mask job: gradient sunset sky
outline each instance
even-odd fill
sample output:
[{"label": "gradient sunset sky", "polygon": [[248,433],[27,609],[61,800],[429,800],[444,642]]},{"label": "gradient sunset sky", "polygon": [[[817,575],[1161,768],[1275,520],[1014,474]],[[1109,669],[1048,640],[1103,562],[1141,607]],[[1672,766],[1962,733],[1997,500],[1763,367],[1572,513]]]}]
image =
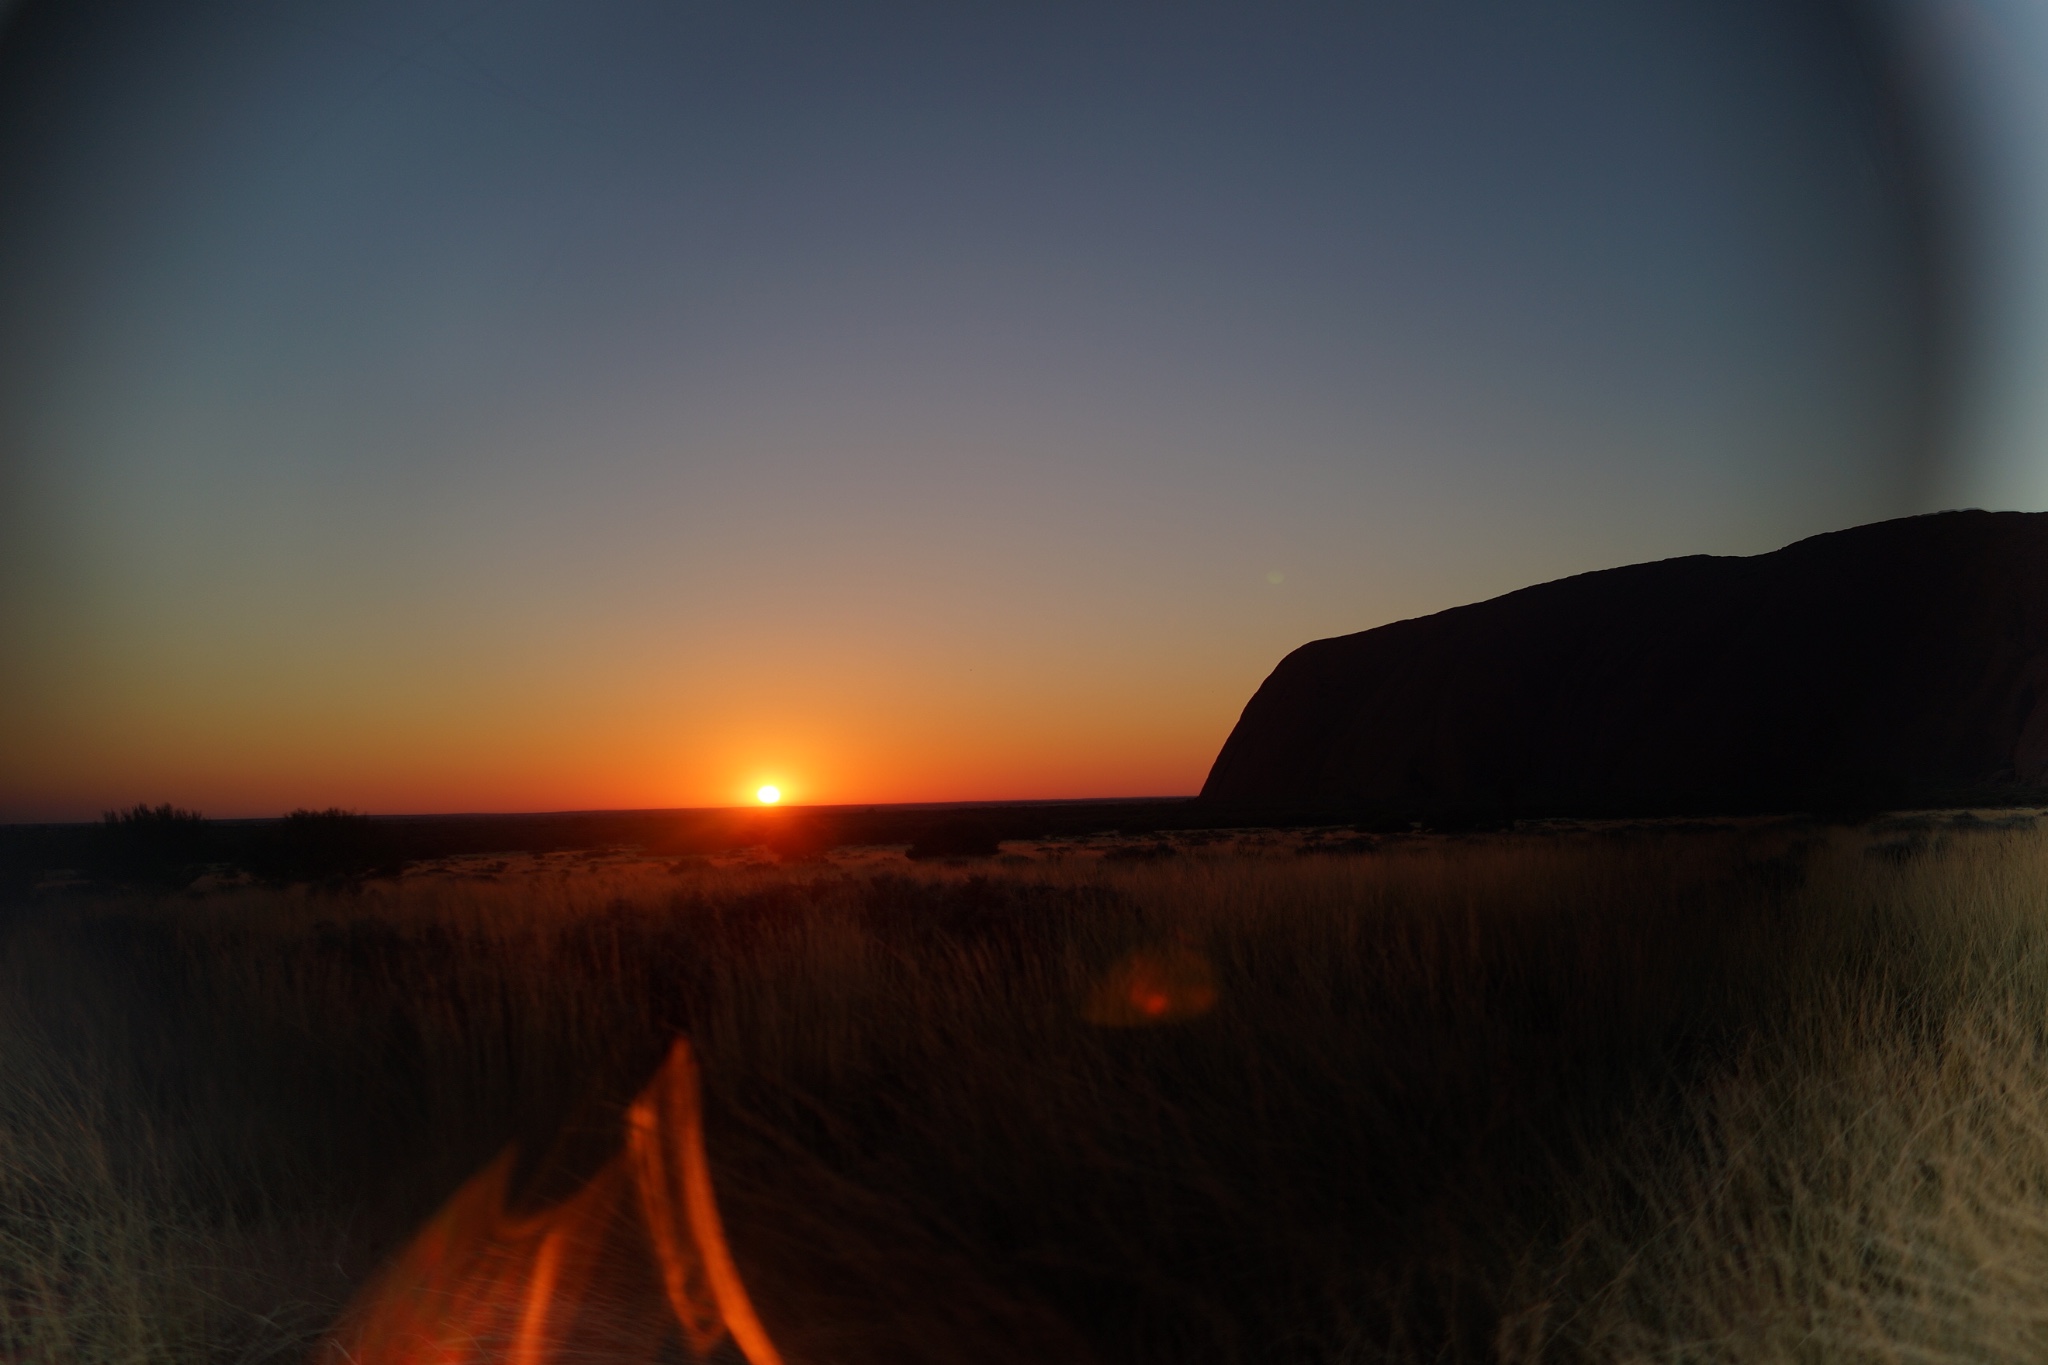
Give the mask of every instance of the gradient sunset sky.
[{"label": "gradient sunset sky", "polygon": [[1687,553],[1756,553],[1817,532],[1941,506],[2048,507],[2048,11],[2032,3],[1424,3],[1335,5],[443,3],[32,2],[0,32],[0,820],[70,819],[145,800],[235,817],[329,804],[380,812],[656,807],[734,803],[771,780],[795,803],[1191,794],[1257,683],[1291,647],[1580,571]]}]

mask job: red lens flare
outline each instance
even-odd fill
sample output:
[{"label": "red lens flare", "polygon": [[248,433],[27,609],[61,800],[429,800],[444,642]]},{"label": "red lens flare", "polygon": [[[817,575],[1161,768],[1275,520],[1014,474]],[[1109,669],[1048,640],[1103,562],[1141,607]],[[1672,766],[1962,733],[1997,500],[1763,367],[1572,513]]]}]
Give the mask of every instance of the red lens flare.
[{"label": "red lens flare", "polygon": [[1104,973],[1091,990],[1081,1012],[1086,1022],[1109,1027],[1136,1027],[1179,1022],[1202,1016],[1214,1008],[1218,997],[1212,965],[1203,954],[1183,944],[1133,951]]}]

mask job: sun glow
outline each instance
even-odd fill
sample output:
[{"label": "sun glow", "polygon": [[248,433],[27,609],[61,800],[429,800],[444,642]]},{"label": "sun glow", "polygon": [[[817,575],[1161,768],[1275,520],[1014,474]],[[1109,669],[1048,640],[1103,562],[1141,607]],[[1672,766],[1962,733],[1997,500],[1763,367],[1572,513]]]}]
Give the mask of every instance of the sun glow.
[{"label": "sun glow", "polygon": [[776,785],[762,785],[755,794],[760,804],[771,805],[778,803],[781,798],[781,791]]}]

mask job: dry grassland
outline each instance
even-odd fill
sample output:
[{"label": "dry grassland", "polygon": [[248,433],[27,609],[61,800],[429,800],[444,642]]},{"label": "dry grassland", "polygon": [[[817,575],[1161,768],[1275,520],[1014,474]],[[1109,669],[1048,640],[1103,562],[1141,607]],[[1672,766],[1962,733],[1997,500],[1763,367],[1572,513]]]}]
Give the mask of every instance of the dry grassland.
[{"label": "dry grassland", "polygon": [[[784,1354],[796,1362],[1972,1361],[2048,1359],[2048,836],[1944,815],[1839,830],[1780,823],[1541,829],[1459,838],[1254,835],[1011,846],[1000,860],[937,867],[873,849],[783,866],[761,856],[666,864],[627,854],[446,862],[348,894],[227,887],[162,899],[52,895],[0,912],[0,1361],[39,1365],[245,1364],[303,1358],[355,1287],[462,1179],[517,1142],[530,1204],[557,1199],[606,1157],[620,1108],[680,1032],[703,1058],[713,1170],[738,1264]],[[1146,1028],[1090,1005],[1133,962],[1199,963],[1208,996]]]}]

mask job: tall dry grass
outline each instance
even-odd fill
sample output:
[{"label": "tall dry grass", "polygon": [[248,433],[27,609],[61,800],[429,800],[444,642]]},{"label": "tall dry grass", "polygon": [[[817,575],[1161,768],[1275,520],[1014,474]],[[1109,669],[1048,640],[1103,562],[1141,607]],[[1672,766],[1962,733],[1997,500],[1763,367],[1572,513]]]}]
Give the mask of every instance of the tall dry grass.
[{"label": "tall dry grass", "polygon": [[[1345,857],[1197,846],[1158,860],[537,874],[495,884],[419,879],[353,896],[271,893],[21,906],[0,932],[0,1356],[34,1362],[247,1361],[299,1354],[363,1276],[456,1184],[509,1140],[522,1144],[528,1200],[547,1201],[606,1158],[620,1107],[680,1030],[703,1057],[720,1199],[741,1266],[786,1353],[804,1361],[1981,1360],[2048,1356],[2048,839],[1939,821],[1866,831],[1773,826],[1556,832],[1397,842]],[[1216,1008],[1172,1027],[1106,1030],[1083,1018],[1091,989],[1132,952],[1201,953],[1212,967]]]}]

